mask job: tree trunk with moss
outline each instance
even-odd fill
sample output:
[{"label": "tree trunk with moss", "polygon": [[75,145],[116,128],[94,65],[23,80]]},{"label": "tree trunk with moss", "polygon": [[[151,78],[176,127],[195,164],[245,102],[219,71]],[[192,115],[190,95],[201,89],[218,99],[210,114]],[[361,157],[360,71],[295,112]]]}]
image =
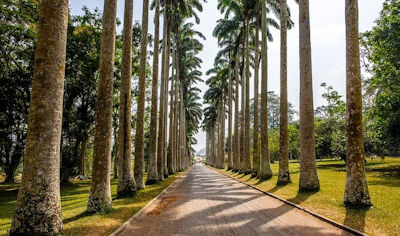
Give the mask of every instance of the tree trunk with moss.
[{"label": "tree trunk with moss", "polygon": [[228,170],[231,170],[233,168],[232,149],[232,99],[233,99],[232,95],[233,85],[233,81],[231,77],[231,70],[229,70],[228,85],[229,86],[228,93],[228,126],[227,145],[227,160],[228,164],[227,166]]},{"label": "tree trunk with moss", "polygon": [[138,103],[137,108],[136,134],[135,145],[135,157],[134,174],[138,189],[145,189],[144,176],[144,126],[145,104],[146,75],[147,44],[148,40],[148,22],[149,4],[149,0],[143,0],[142,24],[141,43],[140,60],[138,92],[137,103]]},{"label": "tree trunk with moss", "polygon": [[84,176],[85,176],[85,165],[86,151],[87,139],[86,139],[82,141],[81,144],[80,152],[81,156],[81,161],[80,166],[79,175]]},{"label": "tree trunk with moss", "polygon": [[[152,86],[151,114],[150,126],[149,149],[150,153],[149,158],[149,168],[147,177],[146,184],[153,184],[159,182],[158,159],[162,158],[163,152],[159,152],[160,156],[158,158],[157,151],[157,141],[160,134],[157,137],[157,126],[159,126],[159,130],[163,130],[163,123],[159,122],[157,125],[158,105],[158,86],[159,48],[159,29],[160,7],[160,0],[155,0],[155,13],[154,20],[155,26],[154,31],[154,48],[153,63]],[[162,107],[164,97],[162,92],[164,88],[164,81],[162,77],[161,81],[161,85],[160,108],[160,117],[164,116],[163,115],[163,105]]]},{"label": "tree trunk with moss", "polygon": [[36,48],[34,69],[26,146],[24,158],[24,167],[21,185],[18,195],[17,201],[10,231],[10,235],[53,235],[61,233],[62,227],[60,192],[60,148],[62,121],[63,95],[64,85],[68,10],[68,0],[41,0],[39,33]]},{"label": "tree trunk with moss", "polygon": [[302,191],[317,191],[320,187],[317,173],[315,155],[315,143],[314,120],[313,93],[312,80],[312,68],[311,49],[310,30],[309,7],[309,0],[299,0],[299,6],[300,12],[299,12],[300,58],[300,167],[299,190]]},{"label": "tree trunk with moss", "polygon": [[218,168],[223,169],[225,168],[225,126],[225,110],[224,99],[222,98],[220,106],[220,129],[220,135],[219,140],[220,144],[219,148],[220,148],[218,164]]},{"label": "tree trunk with moss", "polygon": [[131,112],[131,89],[132,67],[132,32],[133,10],[133,0],[125,0],[125,7],[124,19],[123,40],[122,63],[121,78],[120,107],[119,119],[118,148],[118,182],[117,191],[118,197],[122,197],[133,196],[137,190],[135,180],[134,181],[132,170],[131,124],[132,117]]},{"label": "tree trunk with moss", "polygon": [[163,157],[163,170],[164,178],[168,178],[169,174],[168,165],[168,155],[167,157],[168,151],[167,133],[168,131],[168,107],[169,99],[168,95],[169,81],[169,46],[170,40],[168,36],[168,31],[167,34],[167,44],[166,48],[167,48],[166,62],[165,79],[164,78],[165,84],[164,89],[163,94],[164,92],[163,113],[163,130],[162,137]]},{"label": "tree trunk with moss", "polygon": [[246,59],[245,68],[245,80],[246,78],[245,87],[245,113],[244,120],[245,118],[244,147],[244,168],[243,172],[246,174],[250,174],[252,171],[251,163],[250,142],[250,95],[249,97],[250,89],[250,53],[249,42],[250,32],[249,34],[250,22],[248,21],[246,22],[245,55]]},{"label": "tree trunk with moss", "polygon": [[358,0],[345,0],[346,18],[346,84],[347,114],[347,160],[346,164],[347,170],[345,191],[344,198],[344,203],[351,206],[364,207],[372,205],[369,194],[365,173],[364,149],[363,134],[362,109],[361,75],[360,68],[359,37],[358,20]]},{"label": "tree trunk with moss", "polygon": [[234,97],[235,103],[235,113],[234,118],[235,116],[234,123],[234,134],[233,139],[234,137],[233,146],[233,167],[234,171],[238,171],[239,169],[240,162],[239,157],[240,153],[239,155],[240,147],[239,149],[240,144],[239,135],[239,87],[239,57],[237,53],[235,56],[235,99]]},{"label": "tree trunk with moss", "polygon": [[261,28],[262,36],[262,71],[261,94],[261,156],[260,171],[259,178],[264,179],[270,179],[272,176],[272,171],[270,165],[270,160],[268,146],[268,86],[268,58],[267,54],[268,50],[267,37],[267,15],[266,4],[263,0],[262,7],[262,30]]},{"label": "tree trunk with moss", "polygon": [[243,50],[242,62],[242,66],[241,83],[241,99],[240,124],[241,122],[240,129],[240,158],[239,173],[243,173],[244,169],[245,149],[245,142],[244,138],[245,128],[245,85],[246,81],[245,76],[245,66],[244,68],[245,60],[245,54]]},{"label": "tree trunk with moss", "polygon": [[280,146],[279,165],[278,184],[283,185],[291,182],[289,172],[289,154],[288,131],[288,111],[287,88],[287,6],[286,0],[280,0],[281,18],[281,29],[280,31],[281,35],[280,68]]},{"label": "tree trunk with moss", "polygon": [[112,207],[112,202],[110,186],[111,152],[112,130],[113,75],[114,69],[115,38],[116,34],[116,20],[117,0],[110,0],[105,2],[104,6],[102,40],[101,47],[100,70],[99,84],[96,111],[96,127],[94,141],[94,148],[92,174],[92,182],[90,195],[86,211],[90,213],[105,212],[110,211]]},{"label": "tree trunk with moss", "polygon": [[259,124],[258,116],[259,112],[258,109],[259,105],[258,101],[259,101],[258,95],[259,89],[259,26],[257,23],[255,31],[255,60],[254,67],[255,65],[254,72],[254,110],[253,133],[253,176],[258,176],[258,174],[260,170],[260,160],[259,137],[259,128],[258,124]]}]

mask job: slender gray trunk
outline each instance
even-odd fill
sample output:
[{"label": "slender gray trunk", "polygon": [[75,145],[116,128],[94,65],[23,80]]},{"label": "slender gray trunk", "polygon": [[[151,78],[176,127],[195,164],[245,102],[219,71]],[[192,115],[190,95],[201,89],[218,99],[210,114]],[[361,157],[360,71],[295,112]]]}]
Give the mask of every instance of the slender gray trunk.
[{"label": "slender gray trunk", "polygon": [[144,127],[145,105],[146,73],[146,69],[148,30],[148,22],[149,0],[143,0],[142,26],[141,41],[140,65],[139,72],[138,96],[137,101],[138,101],[137,110],[136,133],[135,146],[135,157],[134,174],[138,189],[145,189],[144,176]]},{"label": "slender gray trunk", "polygon": [[234,138],[233,163],[233,167],[235,171],[238,171],[240,167],[240,163],[239,154],[240,149],[239,128],[239,79],[239,57],[238,52],[235,56],[235,93],[235,111],[234,132]]},{"label": "slender gray trunk", "polygon": [[344,204],[360,207],[370,206],[372,205],[369,194],[365,173],[364,150],[362,114],[362,102],[361,79],[360,64],[359,41],[358,16],[358,0],[345,0],[346,18],[346,75],[347,81],[346,85],[347,113],[347,170],[344,200]]},{"label": "slender gray trunk", "polygon": [[68,10],[68,0],[41,0],[40,21],[38,40],[36,46],[34,72],[28,125],[28,129],[24,159],[24,168],[16,205],[10,231],[10,235],[54,235],[62,232],[62,223],[60,193],[60,149],[64,84]]},{"label": "slender gray trunk", "polygon": [[278,179],[277,183],[283,185],[291,182],[290,178],[289,169],[289,161],[288,124],[288,110],[287,87],[287,6],[286,0],[280,0],[281,18],[281,29],[280,31],[281,35],[280,68],[280,145],[279,168],[279,172]]},{"label": "slender gray trunk", "polygon": [[119,171],[117,193],[119,197],[133,196],[137,190],[135,181],[133,177],[132,166],[131,129],[131,121],[132,117],[131,108],[131,89],[132,67],[132,32],[133,10],[133,0],[125,0],[125,7],[124,21],[123,40],[122,64],[121,77],[121,82],[119,123],[120,125],[119,131],[118,152],[118,165]]},{"label": "slender gray trunk", "polygon": [[306,191],[314,191],[319,190],[320,187],[317,173],[315,155],[315,143],[314,120],[313,93],[312,80],[312,70],[311,49],[310,30],[309,7],[309,0],[300,0],[299,5],[300,13],[299,11],[300,49],[300,170],[299,189]]},{"label": "slender gray trunk", "polygon": [[103,212],[111,211],[112,206],[112,202],[110,184],[111,158],[112,130],[112,122],[113,82],[114,62],[116,27],[116,22],[117,0],[106,0],[104,4],[103,23],[100,65],[100,72],[96,112],[96,127],[94,141],[94,146],[91,190],[86,211],[90,213]]},{"label": "slender gray trunk", "polygon": [[261,160],[260,167],[261,167],[260,171],[259,178],[264,179],[270,179],[272,176],[272,171],[270,165],[270,160],[268,146],[268,58],[267,54],[268,50],[267,25],[267,19],[266,4],[263,0],[262,7],[262,31],[261,29],[262,35],[262,71],[261,94]]},{"label": "slender gray trunk", "polygon": [[157,108],[158,104],[158,78],[159,56],[159,26],[160,4],[160,0],[156,0],[154,23],[155,23],[154,34],[154,48],[153,63],[152,86],[152,93],[151,110],[149,150],[150,151],[149,160],[149,166],[146,184],[153,184],[159,181],[158,163],[158,159],[162,158],[163,152],[158,152],[159,156],[157,154],[157,140],[162,142],[162,139],[158,140],[160,136],[160,131],[157,137],[157,131],[158,125],[161,132],[162,130],[163,105],[162,107],[164,97],[163,95],[164,83],[165,83],[163,78],[161,79],[160,98],[160,121],[157,125],[157,118],[158,112]]},{"label": "slender gray trunk", "polygon": [[254,80],[254,110],[253,133],[253,176],[257,176],[260,171],[260,158],[259,137],[259,123],[258,116],[259,112],[258,110],[259,106],[258,104],[259,100],[258,96],[259,90],[259,56],[260,58],[259,51],[259,26],[257,23],[255,31],[256,34],[255,37],[255,57]]}]

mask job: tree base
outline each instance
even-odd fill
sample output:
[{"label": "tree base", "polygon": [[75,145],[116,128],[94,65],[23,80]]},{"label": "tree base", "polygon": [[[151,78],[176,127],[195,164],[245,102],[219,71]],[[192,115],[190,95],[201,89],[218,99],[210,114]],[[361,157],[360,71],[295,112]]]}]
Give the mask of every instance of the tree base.
[{"label": "tree base", "polygon": [[62,231],[62,222],[60,200],[58,194],[50,195],[45,195],[41,194],[33,195],[25,193],[24,195],[16,207],[10,231],[10,235],[59,235]]},{"label": "tree base", "polygon": [[259,177],[260,180],[268,180],[272,178],[272,174],[260,174]]},{"label": "tree base", "polygon": [[279,174],[277,182],[277,185],[286,185],[290,183],[291,183],[291,181],[290,177],[289,172],[287,172],[283,174]]},{"label": "tree base", "polygon": [[87,207],[86,212],[90,214],[101,213],[99,214],[111,212],[110,211],[112,210],[112,203],[111,199],[109,200],[101,200],[97,198],[94,198],[91,196],[90,195]]}]

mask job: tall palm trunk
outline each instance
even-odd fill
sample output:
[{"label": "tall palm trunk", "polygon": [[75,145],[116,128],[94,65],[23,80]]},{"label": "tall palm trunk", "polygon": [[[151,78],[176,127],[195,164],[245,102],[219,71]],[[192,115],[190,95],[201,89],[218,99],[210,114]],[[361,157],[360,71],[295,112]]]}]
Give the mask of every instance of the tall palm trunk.
[{"label": "tall palm trunk", "polygon": [[59,172],[60,164],[60,147],[62,120],[63,96],[65,69],[68,8],[68,0],[42,0],[40,11],[40,25],[35,57],[34,74],[33,78],[27,137],[25,153],[23,174],[11,227],[10,234],[26,235],[57,234],[61,233],[62,227],[60,192],[59,186],[60,178]]},{"label": "tall palm trunk", "polygon": [[263,0],[262,5],[262,31],[261,29],[262,35],[262,71],[261,94],[261,161],[260,165],[261,169],[260,171],[259,178],[264,179],[270,179],[272,176],[272,171],[270,166],[270,162],[268,146],[268,58],[267,54],[268,50],[267,25],[267,17],[266,4],[264,0]]},{"label": "tall palm trunk", "polygon": [[131,88],[132,66],[132,37],[133,5],[133,0],[125,0],[125,6],[123,38],[123,47],[121,79],[120,106],[119,120],[120,128],[119,127],[118,157],[119,175],[117,192],[119,197],[130,196],[136,193],[137,190],[135,181],[133,177],[132,169],[131,144],[131,121],[132,117],[131,112]]},{"label": "tall palm trunk", "polygon": [[259,125],[258,114],[259,114],[258,110],[259,106],[258,104],[259,98],[258,99],[259,87],[259,33],[259,27],[258,23],[257,23],[255,31],[256,35],[255,40],[255,57],[254,80],[254,110],[253,133],[253,176],[257,176],[260,170],[260,160],[259,137],[259,128],[258,123]]},{"label": "tall palm trunk", "polygon": [[103,212],[111,210],[112,204],[110,185],[111,157],[112,122],[113,80],[115,44],[116,28],[116,16],[117,0],[106,0],[104,6],[102,39],[101,46],[100,73],[96,112],[96,127],[94,141],[93,166],[91,190],[86,211],[91,213],[96,212]]},{"label": "tall palm trunk", "polygon": [[239,126],[239,75],[239,57],[238,52],[235,56],[235,105],[235,109],[234,132],[234,136],[233,165],[234,170],[238,172],[240,165],[239,155],[240,157],[239,150],[240,152]]},{"label": "tall palm trunk", "polygon": [[281,18],[281,29],[280,31],[281,35],[280,70],[280,145],[279,168],[279,172],[278,179],[277,183],[283,185],[291,182],[289,172],[289,163],[288,124],[288,110],[287,87],[287,6],[286,0],[280,0]]},{"label": "tall palm trunk", "polygon": [[209,162],[210,146],[210,138],[209,131],[207,131],[206,134],[206,162],[209,166],[210,163]]},{"label": "tall palm trunk", "polygon": [[158,105],[158,78],[159,56],[159,37],[160,39],[159,30],[160,6],[160,0],[156,0],[154,21],[155,25],[154,30],[154,48],[153,63],[152,86],[151,115],[150,126],[149,149],[150,154],[149,157],[149,163],[148,174],[146,184],[153,184],[159,181],[158,160],[162,160],[163,154],[162,149],[158,153],[160,156],[157,155],[157,139],[160,143],[160,131],[157,137],[157,126],[159,126],[159,130],[163,131],[163,124],[162,119],[164,110],[162,105],[164,99],[164,95],[163,91],[165,82],[163,78],[161,79],[160,98],[160,121],[157,125]]},{"label": "tall palm trunk", "polygon": [[[170,93],[170,103],[169,124],[169,128],[168,161],[168,170],[169,174],[173,174],[176,172],[175,163],[175,151],[177,151],[173,148],[174,132],[175,127],[174,126],[174,93],[174,85],[175,87],[173,69],[172,71],[172,75]],[[165,26],[166,35],[165,33],[165,39],[167,39],[166,46],[165,44],[166,49],[166,53],[165,72],[167,73],[166,77],[167,81],[169,76],[169,62],[170,58],[169,53],[170,42],[169,35],[169,28],[167,23]],[[167,17],[164,18],[167,19]],[[168,108],[166,111],[167,112]]]},{"label": "tall palm trunk", "polygon": [[215,128],[214,126],[211,130],[211,156],[210,154],[211,162],[211,166],[215,166],[215,140],[216,142],[215,137]]},{"label": "tall palm trunk", "polygon": [[147,48],[148,22],[149,0],[143,0],[142,26],[141,43],[140,63],[139,74],[139,82],[138,86],[139,88],[137,102],[138,100],[137,111],[136,131],[135,148],[135,157],[134,174],[138,189],[143,189],[145,188],[143,168],[144,168],[144,126],[145,104],[146,68]]},{"label": "tall palm trunk", "polygon": [[245,114],[244,118],[245,122],[244,142],[244,168],[243,172],[246,174],[250,174],[252,169],[251,168],[250,144],[250,105],[249,107],[250,102],[250,98],[249,94],[250,90],[250,58],[249,39],[250,35],[249,33],[250,23],[248,19],[246,22],[245,52],[245,81],[246,79],[245,86]]},{"label": "tall palm trunk", "polygon": [[81,155],[81,161],[80,166],[79,175],[84,176],[85,176],[85,163],[86,153],[87,139],[85,138],[81,143],[80,153]]},{"label": "tall palm trunk", "polygon": [[312,77],[311,45],[310,36],[309,2],[309,0],[299,0],[299,7],[300,11],[299,13],[300,47],[300,159],[300,169],[299,190],[314,191],[319,190],[319,181],[317,173],[315,155],[315,144],[313,98]]},{"label": "tall palm trunk", "polygon": [[359,42],[358,15],[358,0],[345,0],[346,14],[346,73],[347,83],[346,82],[347,113],[347,171],[344,201],[346,205],[363,206],[372,206],[365,175],[364,148],[363,135],[362,112],[362,105],[361,78],[360,65]]},{"label": "tall palm trunk", "polygon": [[186,155],[184,154],[186,153],[185,146],[185,141],[186,137],[185,130],[185,113],[184,108],[183,89],[183,82],[181,81],[179,86],[180,90],[180,125],[181,125],[179,130],[180,134],[180,144],[179,149],[180,147],[180,152],[181,158],[180,156],[181,166],[181,170],[183,170],[185,168],[184,163]]},{"label": "tall palm trunk", "polygon": [[220,147],[219,158],[218,167],[221,169],[225,168],[225,160],[224,162],[225,156],[225,115],[225,110],[224,99],[222,98],[220,106]]},{"label": "tall palm trunk", "polygon": [[169,176],[168,165],[168,148],[167,135],[168,129],[167,125],[168,119],[168,101],[169,75],[169,51],[168,47],[169,43],[169,39],[167,35],[167,52],[165,76],[164,81],[165,81],[164,92],[163,113],[163,127],[162,138],[163,158],[163,170],[164,178],[166,178]]},{"label": "tall palm trunk", "polygon": [[227,145],[227,156],[228,166],[228,170],[230,170],[233,168],[232,151],[232,95],[233,85],[233,81],[231,77],[231,70],[229,70],[229,74],[228,81],[229,85],[228,96],[228,126]]},{"label": "tall palm trunk", "polygon": [[[175,142],[176,144],[176,127],[177,129],[175,122],[176,117],[175,110],[175,100],[177,99],[175,95],[176,87],[176,82],[174,72],[174,66],[172,66],[171,87],[171,91],[170,98],[171,96],[170,108],[170,120],[169,141],[169,146],[171,155],[172,163],[172,173],[174,173],[177,171],[176,164],[176,152],[177,154]],[[172,61],[174,62],[174,52]]]},{"label": "tall palm trunk", "polygon": [[240,139],[240,165],[239,172],[242,173],[244,172],[244,168],[245,150],[245,143],[246,143],[244,138],[245,136],[245,85],[246,81],[245,76],[245,66],[244,68],[245,62],[245,54],[243,50],[242,62],[243,66],[241,78],[241,116]]}]

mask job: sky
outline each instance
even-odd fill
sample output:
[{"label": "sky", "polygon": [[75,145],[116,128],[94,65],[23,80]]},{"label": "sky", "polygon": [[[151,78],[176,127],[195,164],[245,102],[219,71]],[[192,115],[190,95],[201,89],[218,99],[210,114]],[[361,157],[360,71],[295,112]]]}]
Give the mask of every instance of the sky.
[{"label": "sky", "polygon": [[[310,11],[311,33],[313,78],[314,106],[317,107],[326,104],[322,96],[324,92],[320,85],[323,81],[332,86],[344,97],[345,91],[345,17],[344,0],[310,0]],[[217,20],[221,18],[222,16],[217,9],[217,0],[208,0],[203,7],[203,12],[199,14],[201,21],[195,28],[203,33],[207,39],[203,41],[204,49],[198,56],[203,60],[201,71],[203,72],[203,80],[206,80],[205,72],[213,66],[214,58],[218,50],[217,40],[211,35]],[[292,18],[295,23],[295,27],[288,32],[288,96],[289,102],[293,104],[298,111],[299,104],[299,64],[298,47],[299,43],[298,16],[298,7],[293,0],[287,0],[292,13]],[[274,41],[269,44],[268,58],[269,64],[268,73],[268,91],[274,91],[279,95],[280,47],[280,35],[278,30],[272,30]],[[360,33],[372,28],[382,6],[383,0],[359,0],[359,23]],[[103,11],[104,0],[90,0],[86,1],[78,0],[70,0],[71,15],[75,15],[82,14],[82,6],[85,5],[91,9],[98,8]],[[142,0],[134,0],[134,21],[140,22],[142,13]],[[194,148],[198,151],[205,147],[205,134],[201,131],[196,137],[199,143]],[[124,1],[118,0],[118,18],[123,22]],[[154,12],[151,12],[149,16],[149,33],[153,34],[154,30],[153,20]],[[203,93],[208,89],[206,84],[198,84]],[[252,88],[250,94],[251,98],[255,92]],[[118,31],[122,31],[122,24],[118,27]]]}]

